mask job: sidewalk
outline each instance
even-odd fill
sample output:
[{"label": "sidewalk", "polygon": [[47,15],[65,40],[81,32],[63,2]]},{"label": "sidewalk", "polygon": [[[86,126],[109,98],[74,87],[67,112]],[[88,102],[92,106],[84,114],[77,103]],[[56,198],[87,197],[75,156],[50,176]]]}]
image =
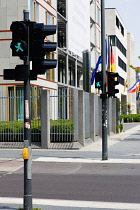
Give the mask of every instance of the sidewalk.
[{"label": "sidewalk", "polygon": [[[111,149],[113,149],[114,151],[115,146],[119,147],[119,150],[115,152],[117,152],[118,158],[119,158],[122,153],[126,154],[132,150],[133,150],[134,153],[134,149],[133,148],[135,147],[136,151],[139,152],[140,145],[139,134],[140,136],[140,125],[138,125],[132,128],[122,132],[122,133],[111,135],[113,136],[108,136],[107,140],[108,144],[108,148],[110,152],[111,156],[112,154]],[[89,151],[98,152],[102,152],[102,140],[100,137],[99,139],[90,145],[87,146],[80,149],[79,151]],[[139,145],[138,147],[136,147],[134,146]],[[134,145],[134,141],[135,143],[136,145]],[[131,145],[133,146],[130,146]],[[117,159],[117,156],[116,157]]]}]

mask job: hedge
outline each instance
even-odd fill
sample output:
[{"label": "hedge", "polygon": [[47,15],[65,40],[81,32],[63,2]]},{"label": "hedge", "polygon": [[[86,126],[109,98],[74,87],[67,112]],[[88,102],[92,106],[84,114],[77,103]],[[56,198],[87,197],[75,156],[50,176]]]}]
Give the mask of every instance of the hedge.
[{"label": "hedge", "polygon": [[124,122],[140,122],[140,114],[130,114],[128,115],[121,115],[121,122],[122,120],[123,118],[124,120]]},{"label": "hedge", "polygon": [[[66,120],[61,119],[57,120],[51,120],[50,123],[50,127],[51,139],[52,141],[61,140],[61,139],[65,141],[72,141],[73,137],[74,136],[70,134],[73,134],[74,130],[74,121],[72,120]],[[0,140],[3,141],[17,141],[21,142],[23,141],[24,123],[23,121],[1,121],[0,124]],[[38,137],[41,141],[41,122],[38,120],[32,120],[31,123],[31,141],[35,142],[38,141]],[[35,134],[39,134],[39,136],[37,135]]]}]

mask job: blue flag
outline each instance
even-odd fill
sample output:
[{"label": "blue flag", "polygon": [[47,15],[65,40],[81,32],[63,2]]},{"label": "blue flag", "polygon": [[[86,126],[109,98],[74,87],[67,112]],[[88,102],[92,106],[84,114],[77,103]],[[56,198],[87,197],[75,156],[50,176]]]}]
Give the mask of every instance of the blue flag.
[{"label": "blue flag", "polygon": [[[95,75],[98,69],[100,63],[102,63],[102,56],[100,55],[96,64],[96,66],[92,73],[91,78],[91,85],[95,84],[94,83]],[[108,66],[108,55],[109,57],[108,53],[109,49],[109,44],[107,39],[105,39],[106,51],[106,63]]]},{"label": "blue flag", "polygon": [[136,98],[137,101],[139,101],[139,91]]},{"label": "blue flag", "polygon": [[92,73],[91,80],[91,85],[93,85],[95,77],[95,75],[98,69],[99,65],[102,61],[102,56],[100,55],[96,64],[96,66]]}]

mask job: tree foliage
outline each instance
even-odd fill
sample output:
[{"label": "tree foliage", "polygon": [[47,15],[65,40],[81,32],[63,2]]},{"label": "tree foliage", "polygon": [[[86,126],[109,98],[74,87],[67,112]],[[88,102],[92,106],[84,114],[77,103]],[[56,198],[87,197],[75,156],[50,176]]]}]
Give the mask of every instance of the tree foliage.
[{"label": "tree foliage", "polygon": [[[140,70],[132,65],[129,65],[130,67],[131,68],[137,72],[140,73]],[[140,59],[140,56],[138,56],[138,59]]]}]

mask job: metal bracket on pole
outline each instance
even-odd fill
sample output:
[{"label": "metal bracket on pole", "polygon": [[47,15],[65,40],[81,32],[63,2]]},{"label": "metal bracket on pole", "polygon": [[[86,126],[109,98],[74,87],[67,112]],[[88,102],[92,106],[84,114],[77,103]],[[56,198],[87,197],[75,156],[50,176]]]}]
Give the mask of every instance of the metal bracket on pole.
[{"label": "metal bracket on pole", "polygon": [[107,94],[100,94],[100,98],[103,99],[107,99]]}]

